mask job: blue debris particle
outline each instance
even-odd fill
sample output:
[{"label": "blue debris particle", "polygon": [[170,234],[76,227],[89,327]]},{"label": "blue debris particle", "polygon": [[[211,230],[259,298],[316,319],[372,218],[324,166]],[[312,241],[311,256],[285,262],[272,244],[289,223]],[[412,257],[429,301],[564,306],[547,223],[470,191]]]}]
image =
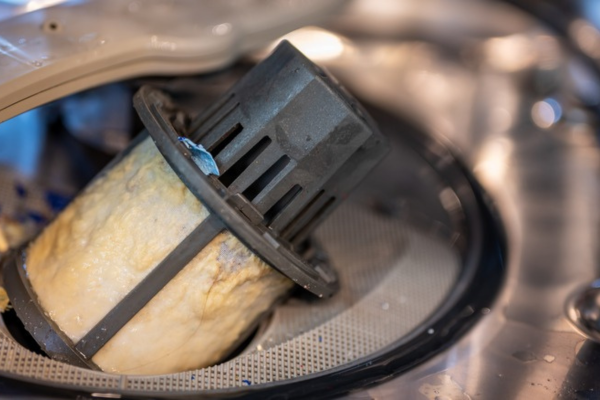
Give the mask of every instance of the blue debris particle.
[{"label": "blue debris particle", "polygon": [[251,384],[251,382],[249,380],[245,379],[241,381],[243,382],[242,383],[246,386],[250,386]]},{"label": "blue debris particle", "polygon": [[319,336],[318,339],[319,342],[322,342],[323,341],[322,336]]},{"label": "blue debris particle", "polygon": [[210,174],[218,176],[220,175],[217,165],[214,159],[210,153],[201,145],[195,143],[188,139],[183,137],[179,137],[178,140],[190,151],[192,159],[205,175],[210,175]]},{"label": "blue debris particle", "polygon": [[15,185],[15,190],[18,196],[18,197],[23,198],[27,196],[27,191],[24,186],[18,183],[16,184]]},{"label": "blue debris particle", "polygon": [[35,222],[36,223],[42,223],[46,221],[46,217],[34,211],[29,211],[27,214],[29,218]]},{"label": "blue debris particle", "polygon": [[192,374],[191,376],[191,380],[195,380],[195,374]]},{"label": "blue debris particle", "polygon": [[47,203],[54,212],[62,211],[66,207],[70,201],[70,197],[66,196],[51,191],[47,191],[45,195],[45,199]]}]

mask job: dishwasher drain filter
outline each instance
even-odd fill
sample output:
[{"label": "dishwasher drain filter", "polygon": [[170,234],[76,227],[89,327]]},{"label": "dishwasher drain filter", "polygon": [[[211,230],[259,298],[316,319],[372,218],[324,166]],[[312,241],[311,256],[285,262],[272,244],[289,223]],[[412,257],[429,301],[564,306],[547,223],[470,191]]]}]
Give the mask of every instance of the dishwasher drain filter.
[{"label": "dishwasher drain filter", "polygon": [[[279,305],[241,353],[226,361],[210,367],[171,374],[155,375],[110,374],[56,361],[30,351],[16,342],[5,327],[0,328],[0,375],[42,386],[47,393],[57,390],[116,397],[189,398],[227,396],[240,396],[301,398],[327,396],[379,381],[421,362],[447,346],[475,321],[479,308],[488,307],[496,291],[480,282],[500,283],[502,274],[502,245],[498,227],[477,185],[451,153],[438,143],[417,132],[411,132],[404,123],[378,110],[368,109],[383,131],[391,139],[392,152],[342,205],[335,210],[325,207],[331,196],[319,195],[321,189],[311,192],[319,200],[312,220],[319,220],[331,211],[312,235],[329,260],[321,265],[317,256],[307,270],[299,269],[308,279],[300,284],[324,298],[300,294]],[[190,140],[215,153],[217,166],[221,167],[227,156],[227,137],[240,138],[251,125],[242,121],[246,111],[227,95],[221,103],[189,122],[178,111],[176,94],[172,100],[153,89],[144,89],[136,100],[136,106],[151,135],[156,138],[153,130],[170,133],[166,137],[173,147],[182,145],[178,138],[183,130]],[[287,221],[298,221],[292,229],[274,225],[278,213],[259,208],[237,196],[228,196],[228,190],[243,174],[226,185],[215,176],[203,177],[201,182],[216,186],[214,199],[203,199],[212,212],[219,213],[223,206],[236,209],[237,215],[259,232],[261,243],[285,251],[285,257],[296,257],[289,249],[304,255],[312,253],[306,244],[308,221],[300,222],[302,218],[286,217]],[[414,213],[403,214],[404,198],[423,206],[434,221],[431,226],[413,222]],[[240,235],[242,242],[258,253],[261,245]],[[210,135],[210,127],[223,124],[226,135]],[[351,185],[340,172],[340,194]],[[456,199],[451,209],[446,209],[442,200],[451,195]],[[272,145],[283,132],[275,127],[270,138]],[[264,232],[269,232],[284,245],[276,245]],[[257,93],[264,89],[257,83],[248,93]],[[328,265],[337,271],[337,279],[332,281]],[[448,227],[449,234],[438,235],[441,226]],[[339,290],[329,299],[326,290],[333,292],[339,283]],[[271,159],[275,164],[282,155],[275,154]],[[188,157],[188,168],[198,168]],[[273,224],[268,228],[260,227],[266,220]],[[358,109],[359,118],[366,118],[362,110]],[[176,150],[185,153],[185,146]]]}]

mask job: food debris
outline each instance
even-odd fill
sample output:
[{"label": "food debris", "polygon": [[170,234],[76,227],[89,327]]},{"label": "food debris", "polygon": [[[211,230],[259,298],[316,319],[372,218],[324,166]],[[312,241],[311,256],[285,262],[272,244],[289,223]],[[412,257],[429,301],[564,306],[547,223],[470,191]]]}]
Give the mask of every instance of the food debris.
[{"label": "food debris", "polygon": [[5,215],[0,215],[0,254],[9,250],[9,249],[17,247],[28,239],[36,230],[36,225],[31,217],[24,221],[18,221]]},{"label": "food debris", "polygon": [[8,295],[6,291],[3,287],[0,287],[0,313],[4,312],[11,309],[13,307],[10,305],[10,301]]},{"label": "food debris", "polygon": [[9,248],[9,245],[8,240],[5,235],[3,231],[0,226],[0,253],[6,252]]},{"label": "food debris", "polygon": [[551,363],[555,360],[555,356],[551,355],[545,355],[543,358],[545,362]]}]

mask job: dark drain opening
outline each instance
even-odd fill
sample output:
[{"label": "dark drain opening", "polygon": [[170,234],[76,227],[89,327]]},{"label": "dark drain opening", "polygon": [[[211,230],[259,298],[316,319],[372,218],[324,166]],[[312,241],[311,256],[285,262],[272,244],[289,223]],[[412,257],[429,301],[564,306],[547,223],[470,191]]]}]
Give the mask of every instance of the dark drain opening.
[{"label": "dark drain opening", "polygon": [[241,355],[255,339],[259,331],[265,329],[260,324],[254,328],[250,334],[228,355],[221,360],[219,364],[227,362]]},{"label": "dark drain opening", "polygon": [[26,329],[20,319],[18,318],[13,308],[2,313],[2,319],[9,333],[16,342],[27,349],[39,355],[46,357],[48,357]]}]

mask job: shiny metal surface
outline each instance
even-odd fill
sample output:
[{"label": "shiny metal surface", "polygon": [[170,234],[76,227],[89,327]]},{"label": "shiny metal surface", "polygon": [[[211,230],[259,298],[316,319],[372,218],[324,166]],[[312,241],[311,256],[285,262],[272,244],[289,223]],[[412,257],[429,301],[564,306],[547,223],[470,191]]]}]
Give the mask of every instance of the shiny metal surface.
[{"label": "shiny metal surface", "polygon": [[[321,33],[330,47],[320,61],[361,98],[414,122],[435,136],[445,138],[463,157],[469,169],[475,172],[499,209],[507,231],[509,250],[509,276],[503,291],[482,321],[451,349],[415,369],[381,385],[349,396],[354,399],[387,398],[516,399],[555,398],[600,398],[600,346],[586,339],[568,322],[563,308],[573,290],[598,278],[598,173],[597,118],[590,109],[599,79],[565,47],[560,39],[518,9],[502,4],[467,1],[357,1]],[[309,52],[323,47],[310,40],[310,36],[297,31],[292,42]],[[593,30],[589,39],[595,41]]]},{"label": "shiny metal surface", "polygon": [[590,285],[579,288],[570,295],[567,301],[565,311],[569,320],[580,333],[592,340],[596,342],[600,342],[600,281],[595,281]]}]

